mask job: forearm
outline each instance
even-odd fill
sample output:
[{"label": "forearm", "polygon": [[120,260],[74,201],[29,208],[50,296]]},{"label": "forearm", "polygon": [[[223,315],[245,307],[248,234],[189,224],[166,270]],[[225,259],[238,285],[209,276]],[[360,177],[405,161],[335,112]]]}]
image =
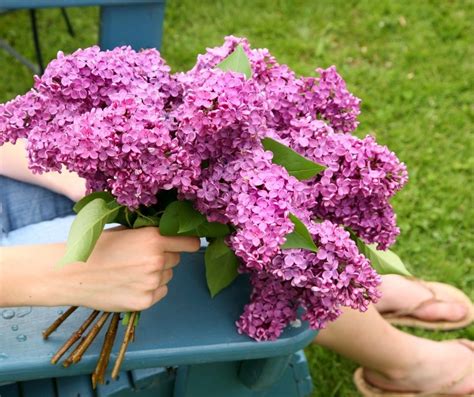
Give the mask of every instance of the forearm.
[{"label": "forearm", "polygon": [[54,244],[35,245],[0,248],[0,307],[29,305],[53,306],[72,304],[72,294],[74,290],[74,280],[67,277],[67,268],[58,269],[55,265],[64,253],[65,247],[64,243]]},{"label": "forearm", "polygon": [[51,182],[48,174],[34,174],[29,170],[25,147],[25,141],[20,140],[14,145],[7,143],[0,147],[0,175],[6,176],[17,180],[42,186],[51,189]]},{"label": "forearm", "polygon": [[0,247],[0,306],[60,306],[64,305],[81,306],[107,311],[138,311],[146,309],[164,297],[167,291],[167,286],[172,276],[172,268],[179,263],[179,252],[196,252],[199,248],[199,239],[192,237],[169,237],[160,235],[158,228],[148,227],[134,230],[122,228],[117,228],[103,232],[87,262],[72,263],[59,268],[55,265],[64,254],[66,248],[64,243],[9,247]]},{"label": "forearm", "polygon": [[19,139],[15,145],[7,143],[0,147],[0,174],[7,177],[46,188],[60,194],[62,194],[74,200],[78,200],[84,195],[85,191],[84,180],[66,170],[62,170],[62,172],[50,172],[42,174],[33,174],[28,165],[26,154],[25,142]]}]

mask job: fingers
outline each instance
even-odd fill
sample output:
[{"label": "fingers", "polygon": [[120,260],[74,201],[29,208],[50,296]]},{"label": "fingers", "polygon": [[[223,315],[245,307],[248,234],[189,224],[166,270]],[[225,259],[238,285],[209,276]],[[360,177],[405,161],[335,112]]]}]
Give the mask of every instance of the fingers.
[{"label": "fingers", "polygon": [[159,276],[159,287],[161,287],[168,284],[171,280],[173,276],[173,271],[170,269],[160,272]]},{"label": "fingers", "polygon": [[200,247],[200,239],[196,237],[185,237],[187,236],[177,237],[161,236],[160,238],[161,242],[160,247],[165,252],[196,252]]},{"label": "fingers", "polygon": [[153,292],[153,296],[152,298],[153,302],[152,305],[153,305],[165,297],[168,291],[168,287],[165,285],[160,287]]},{"label": "fingers", "polygon": [[140,294],[144,293],[149,294],[162,287],[167,285],[171,281],[173,277],[173,269],[167,269],[169,270],[160,271],[148,274],[140,280],[135,280],[127,285],[128,288],[136,293]]},{"label": "fingers", "polygon": [[165,263],[164,264],[164,269],[171,269],[176,266],[179,262],[180,260],[180,256],[178,253],[174,252],[164,252],[163,254]]}]

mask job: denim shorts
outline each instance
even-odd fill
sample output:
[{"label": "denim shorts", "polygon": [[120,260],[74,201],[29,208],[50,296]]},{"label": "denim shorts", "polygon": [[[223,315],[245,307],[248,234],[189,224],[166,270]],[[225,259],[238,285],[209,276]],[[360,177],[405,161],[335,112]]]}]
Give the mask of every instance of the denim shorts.
[{"label": "denim shorts", "polygon": [[0,212],[1,232],[0,245],[14,245],[36,243],[44,243],[62,241],[66,240],[68,231],[74,217],[72,209],[74,202],[63,196],[37,186],[0,176]]},{"label": "denim shorts", "polygon": [[[66,241],[70,228],[75,216],[72,210],[74,202],[65,197],[43,188],[0,176],[0,215],[2,227],[2,232],[0,236],[0,246],[36,244]],[[208,243],[206,239],[202,237],[201,246],[206,247]],[[115,224],[109,224],[104,228],[108,229],[119,225]]]}]

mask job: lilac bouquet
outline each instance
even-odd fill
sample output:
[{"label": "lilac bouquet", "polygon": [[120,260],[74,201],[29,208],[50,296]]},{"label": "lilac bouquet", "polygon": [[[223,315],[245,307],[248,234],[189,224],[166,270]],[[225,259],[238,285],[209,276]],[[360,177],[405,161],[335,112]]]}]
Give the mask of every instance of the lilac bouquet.
[{"label": "lilac bouquet", "polygon": [[199,55],[195,66],[189,72],[172,74],[157,50],[135,51],[126,46],[105,52],[94,46],[66,56],[61,53],[48,66],[42,77],[36,77],[33,89],[0,107],[0,144],[26,137],[31,170],[35,172],[59,171],[63,166],[85,179],[90,194],[76,204],[77,217],[72,227],[63,264],[86,260],[106,223],[117,222],[130,227],[159,226],[162,234],[206,237],[209,241],[205,256],[207,284],[213,296],[232,282],[239,273],[248,273],[253,287],[249,303],[236,323],[238,331],[260,341],[276,339],[288,324],[297,319],[297,308],[304,308],[302,318],[317,330],[338,317],[342,305],[363,311],[378,298],[379,273],[390,272],[407,273],[399,258],[388,250],[399,233],[390,199],[408,181],[406,168],[388,148],[380,145],[370,136],[360,139],[351,134],[358,126],[360,100],[350,93],[335,67],[317,69],[318,77],[298,77],[288,66],[279,64],[267,49],[252,49],[245,38],[227,37],[224,44]]}]

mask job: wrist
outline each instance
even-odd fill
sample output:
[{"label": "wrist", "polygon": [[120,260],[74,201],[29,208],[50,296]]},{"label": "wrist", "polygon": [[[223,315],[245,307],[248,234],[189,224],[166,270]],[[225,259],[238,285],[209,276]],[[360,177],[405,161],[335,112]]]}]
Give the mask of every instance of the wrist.
[{"label": "wrist", "polygon": [[54,266],[64,251],[64,244],[50,244],[46,246],[23,246],[2,248],[0,267],[0,306],[57,306],[70,304],[71,284],[64,269],[58,269]]}]

